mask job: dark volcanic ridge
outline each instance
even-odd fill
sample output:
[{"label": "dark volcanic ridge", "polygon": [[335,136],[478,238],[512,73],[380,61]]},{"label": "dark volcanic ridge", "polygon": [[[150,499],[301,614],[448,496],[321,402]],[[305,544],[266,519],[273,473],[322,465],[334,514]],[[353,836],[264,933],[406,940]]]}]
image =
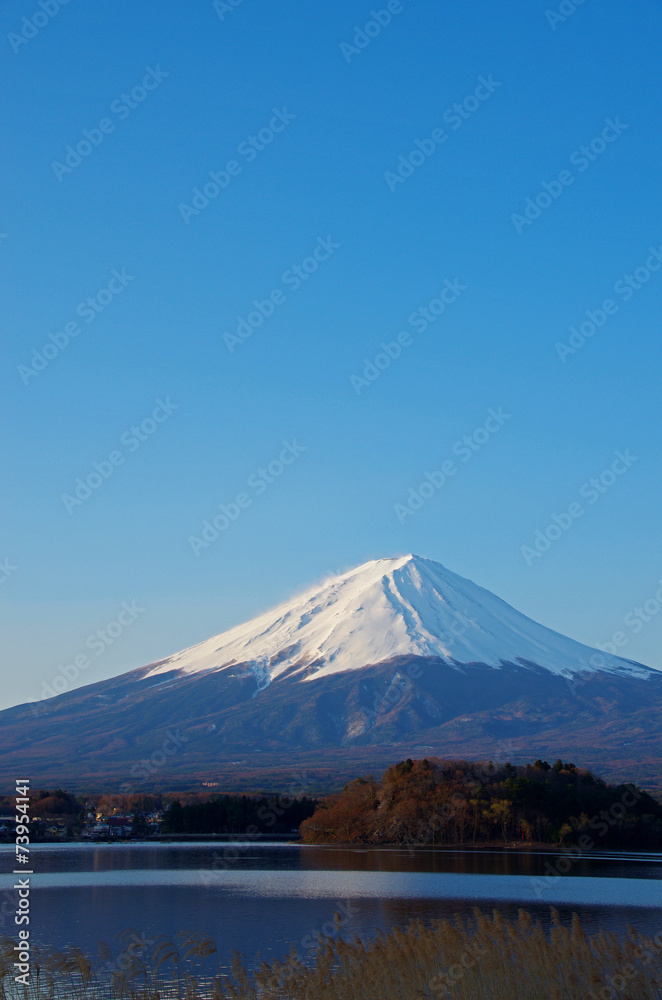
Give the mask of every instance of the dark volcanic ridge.
[{"label": "dark volcanic ridge", "polygon": [[662,673],[623,659],[598,652],[535,623],[487,591],[428,560],[409,556],[372,562],[330,580],[266,614],[167,659],[47,700],[0,712],[0,787],[11,788],[18,773],[36,786],[65,785],[70,789],[111,791],[201,787],[201,781],[216,781],[224,788],[291,786],[293,769],[311,771],[319,782],[339,783],[368,768],[378,770],[404,755],[523,761],[540,756],[571,760],[612,778],[628,777],[652,788],[658,781],[662,731]]}]

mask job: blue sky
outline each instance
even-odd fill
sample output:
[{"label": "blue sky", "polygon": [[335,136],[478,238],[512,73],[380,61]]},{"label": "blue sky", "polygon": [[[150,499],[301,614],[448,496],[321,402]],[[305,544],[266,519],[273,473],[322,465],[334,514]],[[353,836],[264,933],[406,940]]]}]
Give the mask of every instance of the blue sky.
[{"label": "blue sky", "polygon": [[[593,645],[622,632],[620,654],[661,668],[662,615],[653,608],[662,577],[659,327],[662,286],[659,182],[660,2],[588,0],[560,19],[560,4],[413,0],[373,6],[352,0],[340,5],[201,2],[188,9],[172,1],[83,5],[11,0],[2,9],[0,64],[5,114],[0,251],[4,291],[1,396],[4,455],[1,495],[0,560],[4,706],[34,699],[81,653],[91,660],[68,684],[88,683],[155,660],[240,622],[329,573],[377,557],[415,551],[471,578],[546,625]],[[582,323],[593,333],[571,353],[559,348]],[[623,618],[647,600],[649,612],[636,629]],[[88,638],[118,619],[101,648],[94,653]],[[191,543],[218,514],[218,537]],[[251,312],[255,330],[243,341],[236,329]],[[441,481],[443,462],[455,470]]]}]

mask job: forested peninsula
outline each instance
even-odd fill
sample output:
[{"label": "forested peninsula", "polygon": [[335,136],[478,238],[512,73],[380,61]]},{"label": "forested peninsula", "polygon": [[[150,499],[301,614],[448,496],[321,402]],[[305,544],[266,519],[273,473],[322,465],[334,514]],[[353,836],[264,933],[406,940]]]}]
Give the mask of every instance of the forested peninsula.
[{"label": "forested peninsula", "polygon": [[386,844],[457,845],[499,843],[577,845],[583,850],[604,849],[659,849],[662,842],[662,805],[633,784],[609,785],[586,769],[558,760],[552,765],[542,759],[526,765],[407,759],[387,769],[379,781],[370,776],[351,781],[341,793],[321,799],[313,815],[300,825],[303,842],[319,844]]}]

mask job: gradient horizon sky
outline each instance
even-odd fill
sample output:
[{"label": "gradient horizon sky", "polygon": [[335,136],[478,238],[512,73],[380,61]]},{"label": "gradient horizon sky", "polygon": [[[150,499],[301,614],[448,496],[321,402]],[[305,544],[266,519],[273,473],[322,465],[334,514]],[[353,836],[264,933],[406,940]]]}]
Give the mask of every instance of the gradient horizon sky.
[{"label": "gradient horizon sky", "polygon": [[[73,687],[149,663],[242,622],[329,574],[373,558],[416,552],[476,581],[539,622],[592,646],[623,633],[620,655],[662,668],[660,457],[660,315],[662,242],[660,207],[660,1],[586,0],[563,20],[548,15],[562,4],[415,0],[378,4],[356,2],[316,7],[297,0],[276,9],[262,0],[222,3],[65,4],[49,17],[35,0],[9,0],[0,14],[0,66],[5,112],[0,254],[5,352],[0,376],[4,455],[1,489],[0,592],[4,665],[1,707],[37,699],[78,653],[92,660]],[[189,539],[243,493],[236,519],[196,556]],[[98,656],[87,639],[116,619],[124,601],[143,609]],[[113,452],[118,464],[82,504],[62,501]],[[232,341],[239,321],[272,296],[273,313],[245,341]],[[408,515],[401,506],[447,462],[456,470]],[[636,457],[590,502],[589,480],[610,468],[618,451]],[[555,516],[568,525],[538,558],[523,554]],[[558,351],[590,311],[601,324],[573,354]],[[232,161],[222,189],[208,201],[191,199]],[[469,461],[458,442],[484,426],[491,409],[509,416],[477,433]],[[636,631],[625,617],[648,600],[651,612]],[[278,461],[287,441],[292,461],[262,478],[258,470]],[[448,302],[441,316],[421,313],[444,289]],[[97,313],[84,304],[112,283]],[[400,356],[388,359],[379,344],[399,343]],[[92,137],[87,156],[66,152]],[[142,441],[129,430],[147,419]],[[169,404],[149,423],[158,399]],[[577,502],[584,513],[562,517]]]}]

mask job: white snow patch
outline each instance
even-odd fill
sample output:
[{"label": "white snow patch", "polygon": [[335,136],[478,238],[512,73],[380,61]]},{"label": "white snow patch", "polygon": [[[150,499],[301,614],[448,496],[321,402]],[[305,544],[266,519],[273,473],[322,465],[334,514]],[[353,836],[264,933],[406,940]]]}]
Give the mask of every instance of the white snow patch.
[{"label": "white snow patch", "polygon": [[[556,674],[571,677],[597,669],[590,662],[597,651],[532,621],[489,592],[428,559],[411,555],[370,561],[305,592],[273,610],[160,662],[147,676],[177,670],[186,673],[226,669],[234,665],[253,673],[261,691],[295,664],[305,682],[405,655],[436,657],[462,664],[483,663],[499,669],[506,662],[530,662]],[[600,670],[647,679],[654,672],[634,662],[600,653],[605,664]],[[315,662],[315,669],[306,671]]]}]

